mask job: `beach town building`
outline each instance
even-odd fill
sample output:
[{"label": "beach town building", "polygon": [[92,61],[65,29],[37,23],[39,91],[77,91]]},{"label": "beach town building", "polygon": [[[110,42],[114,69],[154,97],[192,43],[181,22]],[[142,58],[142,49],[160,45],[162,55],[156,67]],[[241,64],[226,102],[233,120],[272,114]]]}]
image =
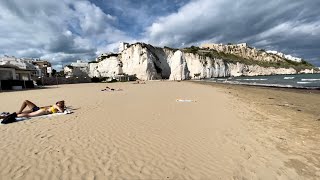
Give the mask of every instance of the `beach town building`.
[{"label": "beach town building", "polygon": [[32,73],[35,71],[28,69],[20,69],[16,67],[12,66],[4,65],[0,65],[0,80],[31,80]]},{"label": "beach town building", "polygon": [[37,77],[42,77],[42,76],[46,77],[50,77],[51,75],[52,70],[52,66],[51,63],[45,60],[41,60],[37,59],[33,61],[32,60],[32,64],[34,64],[37,69],[36,75],[35,73],[34,76]]},{"label": "beach town building", "polygon": [[64,67],[64,73],[66,78],[74,77],[77,78],[87,78],[89,73],[89,63],[81,60],[77,60],[76,62],[71,63],[71,64]]},{"label": "beach town building", "polygon": [[37,74],[42,70],[33,64],[34,59],[26,58],[17,58],[13,56],[5,56],[0,59],[0,88],[3,89],[16,89],[29,88],[33,87],[33,83],[32,79],[34,79]]},{"label": "beach town building", "polygon": [[[0,65],[7,67],[12,67],[16,70],[18,70],[17,72],[23,71],[27,71],[30,72],[30,79],[41,77],[47,77],[51,75],[52,74],[48,73],[48,68],[50,71],[51,67],[51,63],[47,62],[49,61],[44,60],[29,58],[17,58],[13,56],[5,56],[0,59]],[[25,78],[26,77],[22,75],[22,77],[24,77]]]},{"label": "beach town building", "polygon": [[36,74],[37,70],[38,70],[32,63],[32,59],[23,59],[17,58],[13,56],[9,57],[10,56],[6,56],[0,59],[0,80],[31,80],[33,75]]}]

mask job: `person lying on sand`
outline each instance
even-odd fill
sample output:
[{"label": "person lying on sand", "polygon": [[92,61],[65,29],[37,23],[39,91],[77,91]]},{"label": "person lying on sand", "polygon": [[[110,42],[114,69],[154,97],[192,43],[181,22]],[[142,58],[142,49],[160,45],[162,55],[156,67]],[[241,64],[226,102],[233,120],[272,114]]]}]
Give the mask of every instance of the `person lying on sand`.
[{"label": "person lying on sand", "polygon": [[119,88],[117,89],[111,88],[107,86],[106,88],[101,90],[102,91],[121,91],[123,90]]},{"label": "person lying on sand", "polygon": [[[65,102],[64,100],[56,102],[56,104],[49,106],[39,107],[35,105],[35,104],[28,100],[25,100],[22,104],[20,110],[16,112],[18,118],[19,117],[32,117],[44,115],[51,114],[59,112],[63,113],[65,109]],[[29,110],[24,110],[28,105]],[[7,116],[1,116],[1,118],[5,118]]]},{"label": "person lying on sand", "polygon": [[138,80],[134,83],[132,84],[146,84],[146,82],[142,80]]}]

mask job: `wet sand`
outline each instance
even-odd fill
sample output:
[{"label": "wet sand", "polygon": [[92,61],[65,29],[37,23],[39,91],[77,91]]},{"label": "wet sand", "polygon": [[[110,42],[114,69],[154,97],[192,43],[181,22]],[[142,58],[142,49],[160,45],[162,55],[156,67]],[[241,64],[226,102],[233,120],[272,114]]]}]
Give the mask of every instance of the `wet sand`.
[{"label": "wet sand", "polygon": [[[253,126],[259,125],[265,129],[266,134],[265,138],[271,139],[272,144],[273,142],[280,151],[293,158],[286,165],[293,168],[301,175],[308,175],[308,179],[318,179],[319,176],[320,158],[320,145],[319,141],[320,135],[320,90],[295,89],[287,88],[275,88],[255,86],[239,85],[216,83],[210,83],[196,82],[199,84],[210,86],[218,89],[222,92],[230,94],[236,99],[247,104],[246,109],[256,113],[256,116],[248,119],[255,124]],[[318,174],[318,176],[312,176],[316,174]],[[272,134],[267,133],[272,131]]]}]

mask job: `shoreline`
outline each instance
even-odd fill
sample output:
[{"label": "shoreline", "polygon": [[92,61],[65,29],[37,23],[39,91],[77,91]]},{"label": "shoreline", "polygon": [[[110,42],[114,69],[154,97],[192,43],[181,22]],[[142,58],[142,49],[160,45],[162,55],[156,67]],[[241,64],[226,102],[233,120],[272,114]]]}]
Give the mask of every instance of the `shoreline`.
[{"label": "shoreline", "polygon": [[196,81],[202,81],[218,83],[229,84],[239,85],[252,86],[268,87],[281,88],[302,89],[313,90],[320,90],[320,73],[316,74],[300,74],[282,75],[284,74],[278,75],[271,75],[249,76],[230,77],[212,78],[206,78],[199,80],[193,80]]},{"label": "shoreline", "polygon": [[261,88],[279,90],[290,91],[294,91],[301,92],[303,93],[307,91],[307,93],[319,93],[320,95],[320,87],[309,88],[307,87],[297,87],[279,86],[266,85],[262,84],[261,85],[257,84],[248,84],[242,83],[244,84],[238,83],[226,83],[220,82],[208,81],[204,79],[202,80],[186,80],[189,82],[201,83],[205,83],[210,84],[210,83],[215,84],[227,85],[234,86],[239,86],[257,88]]},{"label": "shoreline", "polygon": [[320,90],[310,89],[289,88],[260,86],[237,84],[220,83],[214,82],[210,82],[190,81],[193,83],[211,86],[216,87],[222,89],[225,93],[234,94],[238,97],[242,99],[253,99],[257,98],[261,100],[266,99],[271,103],[277,104],[279,102],[287,102],[283,104],[288,104],[288,108],[292,110],[296,107],[296,110],[302,113],[306,113],[314,117],[315,119],[320,120],[320,113],[318,109],[320,106]]},{"label": "shoreline", "polygon": [[[192,82],[201,85],[215,88],[224,93],[231,95],[235,101],[243,102],[246,106],[241,108],[241,103],[233,108],[240,109],[240,113],[248,110],[251,112],[246,118],[250,124],[248,130],[254,134],[258,140],[264,143],[270,143],[270,145],[275,147],[286,156],[290,157],[287,166],[296,170],[301,175],[308,175],[298,179],[316,179],[316,175],[319,179],[320,174],[315,172],[320,172],[320,157],[319,150],[320,145],[319,141],[320,135],[320,114],[319,110],[320,104],[320,95],[318,90],[309,90],[263,87],[216,83]],[[266,134],[260,134],[260,131]],[[288,178],[291,179],[296,179],[298,178]],[[254,129],[260,129],[257,131]]]},{"label": "shoreline", "polygon": [[[311,90],[320,91],[320,87],[301,87],[287,86],[275,85],[259,84],[251,84],[247,83],[249,84],[243,83],[229,83],[215,82],[211,82],[213,83],[225,84],[236,85],[250,86],[259,87],[271,88],[288,89],[305,90]],[[209,83],[210,83],[210,81],[205,81]]]}]

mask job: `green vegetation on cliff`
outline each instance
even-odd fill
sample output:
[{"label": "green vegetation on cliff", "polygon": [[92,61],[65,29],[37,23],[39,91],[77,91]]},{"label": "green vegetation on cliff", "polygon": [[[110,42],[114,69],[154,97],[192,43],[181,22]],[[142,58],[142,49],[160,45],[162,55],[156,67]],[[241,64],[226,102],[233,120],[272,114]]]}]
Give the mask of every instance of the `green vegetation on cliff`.
[{"label": "green vegetation on cliff", "polygon": [[199,54],[197,55],[205,57],[209,57],[212,59],[216,58],[219,59],[223,59],[225,62],[230,63],[236,64],[237,62],[242,63],[248,65],[258,65],[262,67],[266,67],[285,68],[293,68],[298,71],[300,71],[304,69],[309,69],[314,68],[314,66],[303,59],[302,62],[298,62],[287,60],[280,62],[274,62],[260,61],[252,59],[248,59],[240,56],[235,55],[217,51],[212,49],[208,50],[204,50],[200,48],[195,46],[190,46],[192,47],[182,49],[183,52],[186,53]]}]

